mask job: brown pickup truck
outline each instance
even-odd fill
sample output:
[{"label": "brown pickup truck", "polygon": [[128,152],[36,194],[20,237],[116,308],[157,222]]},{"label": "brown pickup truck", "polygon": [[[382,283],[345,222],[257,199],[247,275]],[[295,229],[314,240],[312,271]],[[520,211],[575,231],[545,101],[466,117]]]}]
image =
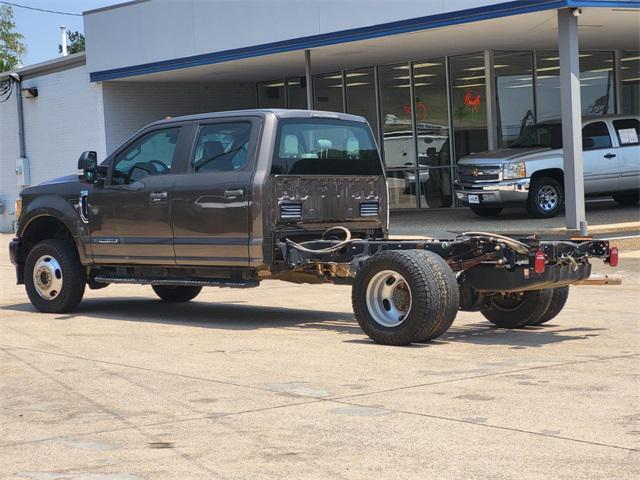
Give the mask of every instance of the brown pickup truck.
[{"label": "brown pickup truck", "polygon": [[513,238],[482,232],[467,232],[447,239],[393,240],[388,237],[388,194],[383,166],[370,127],[362,117],[324,112],[285,110],[251,110],[180,117],[160,121],[143,128],[98,165],[95,152],[84,152],[78,162],[78,173],[23,190],[17,202],[18,229],[9,249],[19,284],[24,284],[32,304],[42,312],[69,312],[80,303],[87,285],[94,290],[115,283],[148,284],[166,302],[184,302],[195,298],[204,286],[243,288],[257,287],[263,279],[276,279],[298,283],[351,283],[354,315],[365,333],[378,343],[400,345],[437,338],[450,327],[458,310],[479,311],[497,326],[508,328],[545,323],[561,311],[572,283],[590,281],[590,257],[598,257],[616,267],[618,252],[605,241],[540,241],[537,237]]}]

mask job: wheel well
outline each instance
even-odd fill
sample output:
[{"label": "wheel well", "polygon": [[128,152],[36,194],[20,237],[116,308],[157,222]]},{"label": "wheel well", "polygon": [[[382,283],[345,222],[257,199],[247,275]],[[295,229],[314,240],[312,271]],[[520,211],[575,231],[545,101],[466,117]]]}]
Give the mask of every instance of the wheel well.
[{"label": "wheel well", "polygon": [[55,217],[46,215],[38,217],[31,221],[26,227],[21,236],[22,243],[27,252],[35,245],[41,241],[49,239],[72,240],[73,237],[70,231],[64,223]]},{"label": "wheel well", "polygon": [[548,169],[537,171],[531,177],[532,181],[537,178],[546,177],[554,178],[556,180],[564,187],[564,171],[558,168],[553,169]]}]

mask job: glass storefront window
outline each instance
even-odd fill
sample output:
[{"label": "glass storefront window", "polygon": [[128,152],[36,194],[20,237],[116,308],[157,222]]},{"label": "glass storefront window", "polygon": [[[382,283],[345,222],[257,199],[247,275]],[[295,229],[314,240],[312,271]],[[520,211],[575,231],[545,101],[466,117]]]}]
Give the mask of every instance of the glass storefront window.
[{"label": "glass storefront window", "polygon": [[267,82],[258,84],[258,103],[260,108],[286,108],[285,101],[285,84],[284,80],[274,80],[276,81]]},{"label": "glass storefront window", "polygon": [[381,113],[383,136],[384,160],[387,168],[400,168],[415,167],[416,163],[415,146],[411,108],[410,75],[410,64],[397,64],[380,67],[380,81]]},{"label": "glass storefront window", "polygon": [[[484,56],[482,52],[450,57],[451,98],[456,160],[475,152],[485,151],[488,147],[485,88],[485,77]],[[501,64],[495,63],[495,69],[501,68]]]},{"label": "glass storefront window", "polygon": [[640,51],[624,51],[621,57],[621,103],[622,109],[621,113],[626,114],[640,115]]},{"label": "glass storefront window", "polygon": [[374,72],[373,68],[368,68],[350,71],[345,74],[346,80],[347,104],[347,113],[364,116],[368,121],[376,138],[378,137],[378,127],[375,96],[376,94]]},{"label": "glass storefront window", "polygon": [[343,99],[343,80],[341,71],[327,74],[319,75],[314,77],[314,97],[315,103],[314,108],[318,110],[340,112],[344,112]]},{"label": "glass storefront window", "polygon": [[448,153],[450,149],[442,147],[446,147],[449,140],[447,95],[446,86],[446,67],[444,58],[439,58],[414,63],[413,73],[414,77],[414,90],[416,117],[417,143],[418,153],[418,163],[420,167],[450,166],[450,162]]},{"label": "glass storefront window", "polygon": [[[580,60],[580,75],[582,116],[602,115],[614,113],[615,109],[614,84],[614,59],[613,52],[583,52],[579,54]],[[559,57],[557,51],[537,51],[536,56],[537,94],[537,116],[538,121],[561,118],[560,97],[560,75]]]},{"label": "glass storefront window", "polygon": [[396,209],[403,208],[417,208],[416,184],[415,180],[416,174],[415,170],[393,170],[386,172],[389,189],[389,200],[390,208]]},{"label": "glass storefront window", "polygon": [[288,103],[287,108],[292,109],[307,109],[306,86],[306,81],[305,77],[295,77],[287,79],[287,97]]},{"label": "glass storefront window", "polygon": [[498,143],[501,148],[507,148],[511,142],[520,135],[526,127],[535,123],[532,64],[532,51],[495,51],[494,56],[494,64],[501,67],[495,69],[495,88],[497,103]]}]

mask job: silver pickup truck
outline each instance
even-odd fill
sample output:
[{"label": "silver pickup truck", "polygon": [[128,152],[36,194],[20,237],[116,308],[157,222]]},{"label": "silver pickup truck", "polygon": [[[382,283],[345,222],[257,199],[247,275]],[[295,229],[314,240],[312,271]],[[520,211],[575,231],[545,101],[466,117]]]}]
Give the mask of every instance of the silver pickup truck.
[{"label": "silver pickup truck", "polygon": [[[542,218],[553,217],[561,211],[564,201],[563,188],[564,182],[561,121],[546,121],[525,128],[520,136],[513,141],[507,149],[473,154],[459,160],[454,188],[457,199],[479,216],[496,216],[506,207],[525,207],[532,217]],[[638,203],[640,190],[640,119],[636,116],[609,116],[585,119],[582,127],[585,195],[590,197],[601,196],[610,196],[621,205],[633,205]]]}]

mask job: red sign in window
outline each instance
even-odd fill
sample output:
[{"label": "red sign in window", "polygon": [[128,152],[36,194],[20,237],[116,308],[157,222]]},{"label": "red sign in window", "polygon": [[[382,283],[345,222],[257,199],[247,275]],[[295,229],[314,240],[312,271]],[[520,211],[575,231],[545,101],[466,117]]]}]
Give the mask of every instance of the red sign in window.
[{"label": "red sign in window", "polygon": [[468,107],[474,112],[478,112],[481,104],[481,94],[474,94],[471,90],[467,90],[464,99],[464,104]]}]

